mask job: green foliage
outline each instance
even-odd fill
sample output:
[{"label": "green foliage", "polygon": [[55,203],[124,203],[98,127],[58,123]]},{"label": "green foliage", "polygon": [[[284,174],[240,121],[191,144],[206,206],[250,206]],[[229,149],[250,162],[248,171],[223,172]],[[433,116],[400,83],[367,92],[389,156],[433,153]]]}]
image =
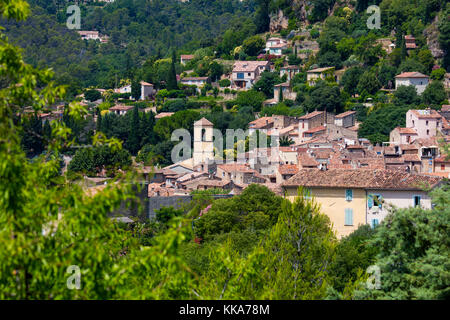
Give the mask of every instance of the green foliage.
[{"label": "green foliage", "polygon": [[138,153],[136,157],[136,161],[148,166],[151,165],[155,165],[166,166],[172,164],[171,155],[172,150],[176,143],[171,141],[163,141],[156,144],[145,144],[142,148]]},{"label": "green foliage", "polygon": [[429,104],[427,105],[439,106],[443,104],[447,99],[447,94],[441,81],[432,81],[432,82],[428,84],[428,85],[422,94],[422,96],[424,103]]},{"label": "green foliage", "polygon": [[358,93],[362,94],[364,90],[365,91],[370,94],[374,94],[381,88],[381,84],[373,70],[366,70],[360,77],[359,81],[357,85],[357,89]]},{"label": "green foliage", "polygon": [[328,280],[328,267],[333,258],[336,242],[327,217],[319,213],[317,204],[304,199],[303,194],[299,194],[299,198],[293,203],[282,199],[278,220],[265,239],[246,256],[242,257],[231,245],[231,240],[227,242],[218,250],[212,253],[207,274],[204,278],[205,283],[212,283],[212,285],[202,288],[201,293],[204,297],[227,299],[233,298],[246,299],[319,299],[325,297]]},{"label": "green foliage", "polygon": [[365,64],[365,65],[372,66],[377,62],[378,62],[379,58],[383,56],[384,52],[382,49],[381,45],[376,43],[376,35],[371,32],[366,36],[362,36],[359,41],[355,48],[355,53],[359,60]]},{"label": "green foliage", "polygon": [[380,143],[388,141],[390,132],[397,126],[404,127],[405,125],[406,112],[410,109],[410,106],[402,106],[384,105],[374,110],[368,114],[366,120],[361,125],[358,131],[359,137],[367,138],[373,143]]},{"label": "green foliage", "polygon": [[104,145],[103,147],[85,148],[78,150],[68,166],[68,170],[73,172],[82,173],[93,175],[100,173],[103,169],[115,171],[119,169],[125,169],[131,165],[131,156],[127,150],[114,150]]},{"label": "green foliage", "polygon": [[274,224],[277,220],[279,207],[283,198],[274,195],[267,187],[254,184],[246,188],[241,195],[228,199],[223,199],[215,201],[211,209],[195,223],[195,231],[198,236],[203,239],[210,239],[216,235],[233,231],[242,231],[249,228],[256,229],[265,229]]},{"label": "green foliage", "polygon": [[274,85],[281,83],[282,81],[279,76],[279,73],[274,72],[270,72],[265,71],[261,75],[260,79],[254,84],[253,89],[260,92],[263,92],[267,98],[273,98],[273,91]]},{"label": "green foliage", "polygon": [[243,42],[242,49],[245,54],[252,57],[257,56],[260,51],[265,47],[265,41],[259,36],[254,36],[247,39]]},{"label": "green foliage", "polygon": [[183,128],[190,131],[192,134],[193,130],[193,123],[201,118],[201,113],[191,110],[185,110],[183,111],[176,112],[172,116],[163,118],[158,120],[155,125],[153,130],[158,136],[160,140],[158,141],[170,141],[172,133],[175,129]]},{"label": "green foliage", "polygon": [[184,214],[184,211],[181,209],[176,209],[172,207],[162,207],[161,209],[157,210],[155,210],[156,216],[156,220],[161,223],[166,225],[169,221],[175,217],[178,217]]},{"label": "green foliage", "polygon": [[[35,111],[41,111],[43,106],[54,104],[56,99],[64,96],[64,90],[51,81],[52,73],[48,70],[37,70],[24,63],[18,49],[10,45],[2,34],[0,55],[2,77],[8,77],[9,86],[3,87],[0,102],[2,113],[0,117],[0,129],[2,140],[0,147],[0,241],[3,245],[0,255],[0,299],[95,299],[158,298],[191,297],[184,288],[188,287],[192,280],[173,254],[176,245],[183,240],[175,228],[163,238],[156,239],[154,246],[148,250],[141,250],[135,240],[126,232],[108,218],[108,214],[119,207],[124,200],[133,198],[131,177],[123,177],[119,184],[105,187],[101,192],[90,198],[79,185],[66,183],[64,176],[59,175],[61,146],[68,142],[71,131],[63,122],[54,122],[52,130],[53,138],[49,145],[48,158],[40,157],[32,162],[28,162],[20,146],[20,140],[17,133],[20,128],[10,119],[18,112],[23,112],[23,106],[32,106]],[[5,18],[22,20],[28,13],[26,2],[16,0],[6,1],[0,0],[0,12]],[[79,266],[81,278],[81,290],[70,290],[67,285],[73,272],[67,269],[71,266]],[[92,140],[98,148],[102,144],[118,151],[121,143],[98,135]],[[71,103],[67,113],[75,119],[81,118],[85,111]],[[136,284],[144,280],[149,286],[138,288]],[[144,279],[147,271],[152,272],[151,279]]]},{"label": "green foliage", "polygon": [[399,86],[394,93],[393,103],[398,106],[405,105],[419,104],[420,99],[414,86]]},{"label": "green foliage", "polygon": [[450,194],[448,186],[432,191],[434,208],[426,210],[421,208],[395,209],[387,216],[379,227],[371,243],[372,246],[378,248],[379,252],[376,257],[376,264],[381,270],[381,290],[364,290],[359,298],[394,299],[448,299],[450,294],[450,267],[449,262],[450,255],[448,234],[450,225]]},{"label": "green foliage", "polygon": [[341,84],[346,92],[353,96],[357,93],[355,84],[357,84],[358,83],[361,76],[364,72],[363,68],[357,67],[353,67],[351,68],[346,70],[342,77],[340,84]]},{"label": "green foliage", "polygon": [[93,90],[87,90],[84,95],[85,95],[85,99],[91,102],[93,102],[102,98],[102,97],[101,93],[97,90],[91,89]]},{"label": "green foliage", "polygon": [[446,72],[450,72],[450,54],[449,56],[450,48],[450,9],[447,5],[447,9],[441,14],[439,21],[439,29],[440,33],[438,39],[440,46],[444,52],[444,58],[443,60],[444,64],[444,68],[448,71]]},{"label": "green foliage", "polygon": [[432,80],[436,80],[441,81],[443,80],[446,72],[444,68],[439,68],[432,71],[430,77]]},{"label": "green foliage", "polygon": [[284,115],[289,116],[301,116],[305,113],[302,107],[296,106],[298,107],[288,107],[285,103],[280,103],[274,106],[268,106],[264,107],[260,113],[261,116]]},{"label": "green foliage", "polygon": [[265,32],[269,30],[270,22],[269,10],[270,0],[257,0],[259,6],[256,12],[255,23],[256,27],[256,31],[257,33],[261,33]]},{"label": "green foliage", "polygon": [[262,103],[266,100],[264,93],[256,91],[253,89],[246,91],[240,91],[237,96],[237,98],[234,102],[240,107],[251,107],[254,111],[258,111],[261,110]]},{"label": "green foliage", "polygon": [[150,143],[156,143],[160,141],[153,129],[155,125],[155,115],[151,112],[146,113],[138,111],[138,105],[135,105],[133,111],[121,116],[111,113],[107,114],[103,116],[100,124],[98,124],[98,130],[105,134],[108,138],[116,138],[124,141],[124,148],[131,152],[134,156],[143,145]]},{"label": "green foliage", "polygon": [[349,282],[353,282],[357,280],[359,272],[365,272],[367,268],[375,262],[375,257],[379,249],[370,245],[369,241],[374,237],[376,230],[367,225],[361,226],[347,237],[342,238],[336,248],[336,256],[331,265],[330,270],[331,281],[330,285],[339,292],[343,292],[346,286]]},{"label": "green foliage", "polygon": [[231,81],[228,79],[223,79],[219,81],[220,88],[221,87],[229,87],[231,85]]},{"label": "green foliage", "polygon": [[318,81],[316,85],[310,89],[309,94],[306,98],[304,104],[308,111],[313,111],[317,108],[319,110],[326,110],[329,112],[333,112],[340,113],[343,108],[340,90],[338,86],[333,84],[329,84],[325,81]]}]

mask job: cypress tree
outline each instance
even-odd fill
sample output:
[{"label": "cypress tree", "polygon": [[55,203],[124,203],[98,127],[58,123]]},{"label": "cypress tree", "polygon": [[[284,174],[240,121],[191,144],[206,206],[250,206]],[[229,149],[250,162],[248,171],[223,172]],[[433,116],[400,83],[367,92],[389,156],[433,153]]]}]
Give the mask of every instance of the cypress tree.
[{"label": "cypress tree", "polygon": [[51,139],[52,133],[52,129],[49,123],[49,121],[45,121],[43,128],[43,136],[46,141],[49,141]]},{"label": "cypress tree", "polygon": [[140,144],[139,115],[138,107],[136,105],[133,110],[133,113],[131,119],[131,128],[129,137],[128,142],[128,150],[134,155],[136,155],[140,148]]},{"label": "cypress tree", "polygon": [[279,98],[279,102],[282,102],[283,100],[283,92],[282,91],[283,87],[281,86],[280,85]]},{"label": "cypress tree", "polygon": [[175,50],[173,50],[172,53],[172,58],[169,77],[167,84],[167,89],[170,90],[174,90],[178,89],[176,74],[175,64],[176,58]]},{"label": "cypress tree", "polygon": [[97,132],[101,132],[102,130],[102,118],[101,111],[98,107],[97,110],[97,117],[96,130]]},{"label": "cypress tree", "polygon": [[404,61],[406,59],[407,53],[405,37],[403,36],[402,35],[401,51],[401,60]]}]

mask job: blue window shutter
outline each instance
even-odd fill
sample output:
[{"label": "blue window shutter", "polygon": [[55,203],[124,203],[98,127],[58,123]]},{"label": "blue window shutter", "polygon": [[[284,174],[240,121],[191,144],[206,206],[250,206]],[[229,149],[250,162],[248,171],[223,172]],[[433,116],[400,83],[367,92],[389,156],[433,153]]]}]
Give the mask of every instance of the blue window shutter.
[{"label": "blue window shutter", "polygon": [[348,201],[352,201],[353,197],[353,190],[351,189],[346,189],[346,200]]},{"label": "blue window shutter", "polygon": [[345,225],[353,225],[353,209],[350,208],[346,208],[345,211]]},{"label": "blue window shutter", "polygon": [[372,208],[374,204],[373,197],[374,196],[370,195],[368,197],[368,208],[370,209]]},{"label": "blue window shutter", "polygon": [[378,219],[373,219],[372,222],[372,228],[374,228],[379,224]]}]

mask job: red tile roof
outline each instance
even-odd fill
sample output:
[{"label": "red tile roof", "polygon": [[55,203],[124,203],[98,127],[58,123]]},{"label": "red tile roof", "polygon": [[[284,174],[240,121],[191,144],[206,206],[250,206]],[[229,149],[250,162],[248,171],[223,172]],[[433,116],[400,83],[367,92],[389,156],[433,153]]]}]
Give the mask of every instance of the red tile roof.
[{"label": "red tile roof", "polygon": [[445,155],[443,155],[439,157],[434,160],[437,163],[449,163],[450,161],[450,159],[447,159]]},{"label": "red tile roof", "polygon": [[349,111],[342,113],[335,116],[336,119],[337,117],[337,119],[346,117],[350,115],[356,114],[356,111]]},{"label": "red tile roof", "polygon": [[298,156],[299,166],[304,167],[317,167],[319,164],[316,160],[309,155],[305,153],[300,153]]},{"label": "red tile roof", "polygon": [[419,118],[424,119],[439,119],[443,117],[436,111],[431,109],[426,109],[428,110],[409,110],[415,115]]},{"label": "red tile roof", "polygon": [[428,76],[423,74],[419,72],[405,72],[400,74],[396,76],[394,77],[396,78],[429,78]]},{"label": "red tile roof", "polygon": [[194,126],[213,126],[213,122],[212,124],[210,121],[203,117],[203,118],[194,123]]},{"label": "red tile roof", "polygon": [[288,164],[284,164],[286,165],[280,165],[278,169],[279,173],[283,175],[292,175],[296,174],[299,170],[298,166],[296,165]]},{"label": "red tile roof", "polygon": [[234,65],[233,72],[252,72],[256,70],[258,68],[264,66],[264,67],[268,65],[270,63],[267,61],[236,61]]},{"label": "red tile roof", "polygon": [[262,117],[260,118],[255,120],[249,123],[249,128],[256,129],[262,128],[273,123],[275,121],[271,118],[273,117]]},{"label": "red tile roof", "polygon": [[324,170],[312,169],[302,169],[295,175],[281,185],[287,187],[291,186],[295,187],[299,186],[312,187],[345,188],[379,189],[402,190],[422,190],[425,185],[433,187],[441,182],[443,178],[408,173],[400,171],[390,170],[373,170],[359,169],[355,170],[337,169]]},{"label": "red tile roof", "polygon": [[133,106],[118,105],[110,108],[108,109],[111,111],[126,111],[130,110],[134,108]]},{"label": "red tile roof", "polygon": [[320,127],[316,127],[308,130],[304,132],[304,134],[315,133],[322,131],[325,131],[326,129],[326,127],[324,126],[318,126]]},{"label": "red tile roof", "polygon": [[412,128],[408,128],[396,127],[398,128],[394,128],[398,130],[400,134],[412,134],[417,135],[417,132]]},{"label": "red tile roof", "polygon": [[180,80],[182,81],[205,81],[209,78],[207,77],[185,77]]},{"label": "red tile roof", "polygon": [[323,112],[321,111],[314,111],[314,112],[307,114],[299,118],[301,120],[311,119],[311,118],[321,115],[323,115]]},{"label": "red tile roof", "polygon": [[256,173],[256,171],[252,169],[247,165],[245,164],[231,163],[229,164],[221,164],[217,166],[219,168],[226,172],[230,173],[233,172],[255,173]]}]

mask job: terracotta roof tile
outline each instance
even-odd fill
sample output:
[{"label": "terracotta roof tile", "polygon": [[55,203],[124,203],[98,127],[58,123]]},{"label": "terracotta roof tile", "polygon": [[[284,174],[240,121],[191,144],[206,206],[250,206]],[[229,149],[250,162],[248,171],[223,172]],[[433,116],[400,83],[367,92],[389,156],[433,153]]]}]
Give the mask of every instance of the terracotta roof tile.
[{"label": "terracotta roof tile", "polygon": [[424,184],[434,188],[443,178],[415,174],[392,170],[370,170],[362,169],[352,170],[332,169],[328,170],[308,169],[302,169],[295,175],[282,184],[282,186],[292,186],[319,187],[342,188],[382,189],[407,190],[422,190]]},{"label": "terracotta roof tile", "polygon": [[286,165],[280,165],[278,169],[279,173],[283,175],[288,175],[292,174],[292,175],[296,174],[299,170],[298,166],[296,165],[288,164],[284,164]]},{"label": "terracotta roof tile", "polygon": [[335,116],[335,118],[340,119],[338,118],[343,118],[350,115],[356,114],[356,111],[349,111],[342,113]]}]

